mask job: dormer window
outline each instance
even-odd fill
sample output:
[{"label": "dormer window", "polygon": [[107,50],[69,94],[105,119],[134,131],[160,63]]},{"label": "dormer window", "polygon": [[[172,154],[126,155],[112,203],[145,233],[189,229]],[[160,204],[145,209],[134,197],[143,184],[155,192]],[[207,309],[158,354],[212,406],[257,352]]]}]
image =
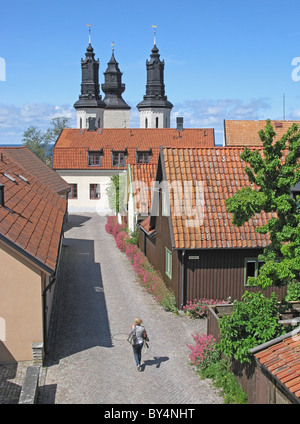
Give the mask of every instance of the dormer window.
[{"label": "dormer window", "polygon": [[126,165],[127,149],[124,150],[126,151],[116,151],[112,150],[112,166],[115,167],[123,167]]},{"label": "dormer window", "polygon": [[149,164],[152,154],[152,149],[145,151],[140,151],[136,150],[136,160],[138,164]]},{"label": "dormer window", "polygon": [[103,156],[103,149],[102,149],[98,151],[88,151],[88,165],[91,166],[101,166],[101,160]]}]

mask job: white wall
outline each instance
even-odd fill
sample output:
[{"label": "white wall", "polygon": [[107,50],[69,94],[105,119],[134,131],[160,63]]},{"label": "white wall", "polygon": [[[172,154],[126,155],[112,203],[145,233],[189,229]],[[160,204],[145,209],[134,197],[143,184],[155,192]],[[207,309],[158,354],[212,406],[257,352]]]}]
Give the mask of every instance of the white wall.
[{"label": "white wall", "polygon": [[[96,118],[96,126],[98,129],[98,123],[100,118],[100,127],[103,128],[104,120],[104,109],[98,109],[94,108],[96,109],[78,109],[76,110],[77,116],[77,128],[81,128],[85,129],[89,128],[87,123],[89,118]],[[80,125],[80,119],[82,119],[82,128]]]},{"label": "white wall", "polygon": [[[70,213],[83,212],[95,212],[103,216],[113,213],[112,212],[109,207],[108,199],[106,189],[110,183],[112,174],[114,176],[117,172],[108,170],[104,171],[100,170],[87,170],[81,171],[69,170],[58,170],[57,172],[68,184],[77,184],[77,199],[68,198],[68,210]],[[100,199],[90,199],[90,184],[100,184]]]},{"label": "white wall", "polygon": [[104,128],[130,128],[130,110],[124,110],[106,109],[104,112]]},{"label": "white wall", "polygon": [[156,118],[158,118],[158,128],[170,128],[170,114],[171,110],[170,109],[162,108],[157,108],[155,109],[144,110],[142,108],[139,112],[140,116],[140,128],[146,128],[146,124],[145,123],[147,117],[148,123],[148,128],[156,128]]},{"label": "white wall", "polygon": [[[69,198],[68,203],[68,211],[72,213],[73,212],[96,212],[101,215],[105,215],[109,212],[108,197],[107,199],[106,189],[110,181],[110,176],[106,176],[92,175],[88,176],[82,175],[69,175],[58,172],[65,181],[70,184],[77,184],[77,199],[73,199]],[[100,199],[90,199],[90,184],[100,184]]]}]

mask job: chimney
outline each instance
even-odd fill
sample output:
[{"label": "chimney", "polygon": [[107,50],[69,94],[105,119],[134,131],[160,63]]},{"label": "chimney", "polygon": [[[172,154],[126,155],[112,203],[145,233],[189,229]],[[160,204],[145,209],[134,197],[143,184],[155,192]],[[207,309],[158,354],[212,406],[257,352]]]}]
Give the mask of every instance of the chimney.
[{"label": "chimney", "polygon": [[4,201],[4,186],[5,188],[4,184],[0,184],[0,206],[4,206],[5,202]]},{"label": "chimney", "polygon": [[176,127],[177,131],[183,131],[183,117],[177,117],[176,119],[177,129]]},{"label": "chimney", "polygon": [[88,122],[88,131],[96,131],[96,118],[89,117]]}]

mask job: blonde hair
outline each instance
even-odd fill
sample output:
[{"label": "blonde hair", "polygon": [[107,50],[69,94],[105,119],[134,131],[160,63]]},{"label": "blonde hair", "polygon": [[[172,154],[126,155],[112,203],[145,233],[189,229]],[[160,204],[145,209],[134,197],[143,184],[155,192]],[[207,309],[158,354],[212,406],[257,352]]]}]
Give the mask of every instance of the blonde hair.
[{"label": "blonde hair", "polygon": [[142,323],[142,319],[138,317],[136,317],[134,323],[136,325],[140,326]]}]

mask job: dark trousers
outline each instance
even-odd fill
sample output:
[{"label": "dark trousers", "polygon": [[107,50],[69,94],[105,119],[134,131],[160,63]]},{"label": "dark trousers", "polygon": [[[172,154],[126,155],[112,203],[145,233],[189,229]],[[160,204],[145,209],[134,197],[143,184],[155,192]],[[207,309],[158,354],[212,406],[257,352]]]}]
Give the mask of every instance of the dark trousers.
[{"label": "dark trousers", "polygon": [[133,350],[134,356],[136,363],[136,365],[139,366],[141,365],[141,355],[142,351],[143,343],[142,343],[131,346],[133,347]]}]

